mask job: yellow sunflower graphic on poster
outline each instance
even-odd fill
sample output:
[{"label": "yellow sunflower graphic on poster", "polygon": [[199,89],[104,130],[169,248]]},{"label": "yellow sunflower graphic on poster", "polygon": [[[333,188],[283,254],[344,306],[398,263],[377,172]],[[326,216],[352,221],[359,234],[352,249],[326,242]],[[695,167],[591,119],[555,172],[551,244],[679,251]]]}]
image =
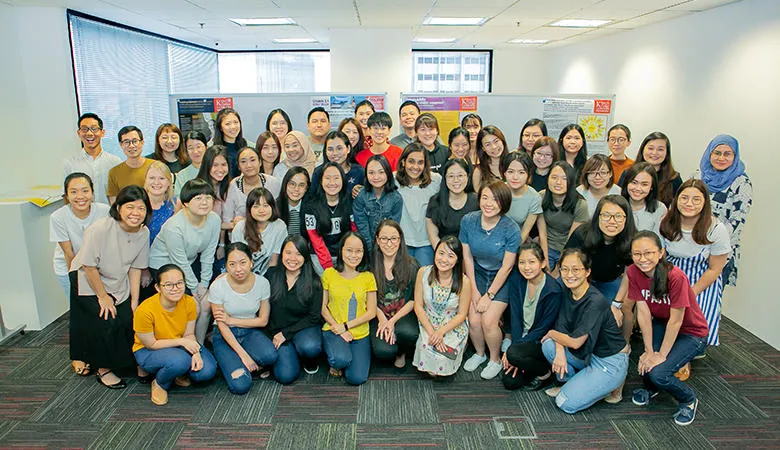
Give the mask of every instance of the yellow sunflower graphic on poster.
[{"label": "yellow sunflower graphic on poster", "polygon": [[578,118],[578,123],[582,128],[585,133],[586,139],[588,141],[604,141],[606,138],[606,126],[607,116],[597,115],[580,115]]}]

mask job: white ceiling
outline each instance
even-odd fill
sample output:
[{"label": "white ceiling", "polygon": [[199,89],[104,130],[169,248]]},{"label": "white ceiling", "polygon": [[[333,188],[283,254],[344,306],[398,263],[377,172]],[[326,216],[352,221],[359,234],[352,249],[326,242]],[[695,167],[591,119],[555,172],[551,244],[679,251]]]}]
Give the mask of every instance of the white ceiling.
[{"label": "white ceiling", "polygon": [[[413,48],[476,48],[487,49],[518,48],[517,44],[506,43],[511,39],[549,39],[544,49],[609,35],[743,0],[0,0],[14,6],[51,6],[68,8],[115,22],[219,50],[270,50],[328,48],[329,30],[335,28],[407,28],[412,38],[457,38],[454,44],[413,44]],[[421,25],[427,16],[446,17],[487,17],[488,21],[480,27],[446,27]],[[259,17],[292,17],[298,24],[294,26],[241,27],[226,19],[231,18],[255,18]],[[570,29],[545,26],[562,18],[608,19],[614,22],[597,29]],[[272,43],[273,38],[312,38],[318,40],[317,44],[290,45]]]}]

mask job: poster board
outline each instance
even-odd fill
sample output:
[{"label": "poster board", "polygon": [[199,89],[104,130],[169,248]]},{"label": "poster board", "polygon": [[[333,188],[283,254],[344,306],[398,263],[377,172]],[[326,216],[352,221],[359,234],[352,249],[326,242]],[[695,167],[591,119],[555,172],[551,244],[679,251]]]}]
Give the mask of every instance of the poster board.
[{"label": "poster board", "polygon": [[589,156],[596,153],[609,154],[606,134],[614,122],[615,95],[558,95],[554,96],[495,94],[463,95],[409,94],[404,92],[401,96],[401,101],[412,100],[417,102],[422,112],[431,112],[439,122],[441,141],[446,143],[448,134],[454,127],[459,126],[462,117],[470,113],[476,113],[483,119],[483,125],[494,125],[503,131],[510,149],[518,148],[521,128],[526,121],[532,118],[539,118],[545,121],[549,135],[557,140],[562,129],[570,123],[578,123],[585,131]]}]

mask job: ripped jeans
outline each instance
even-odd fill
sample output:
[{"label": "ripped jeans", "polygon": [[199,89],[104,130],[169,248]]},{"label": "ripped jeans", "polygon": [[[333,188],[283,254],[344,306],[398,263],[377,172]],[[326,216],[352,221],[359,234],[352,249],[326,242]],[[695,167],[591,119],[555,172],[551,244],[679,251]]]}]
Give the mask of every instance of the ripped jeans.
[{"label": "ripped jeans", "polygon": [[[212,335],[212,343],[216,360],[231,393],[239,395],[245,394],[252,388],[252,376],[243,363],[239,355],[228,345],[216,325]],[[273,343],[259,328],[249,328],[229,327],[232,333],[240,345],[259,366],[267,367],[275,363],[278,355]]]}]

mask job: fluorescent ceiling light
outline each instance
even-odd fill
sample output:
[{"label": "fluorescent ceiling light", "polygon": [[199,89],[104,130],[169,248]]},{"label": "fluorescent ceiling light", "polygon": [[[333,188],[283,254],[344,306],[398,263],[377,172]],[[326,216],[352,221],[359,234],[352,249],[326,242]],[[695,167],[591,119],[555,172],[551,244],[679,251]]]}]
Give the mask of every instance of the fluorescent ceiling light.
[{"label": "fluorescent ceiling light", "polygon": [[292,18],[286,17],[279,17],[275,18],[229,18],[229,20],[241,26],[266,26],[289,25],[296,25],[296,22]]},{"label": "fluorescent ceiling light", "polygon": [[517,44],[535,45],[544,44],[548,42],[549,42],[549,40],[543,39],[513,39],[508,41],[508,43]]},{"label": "fluorescent ceiling light", "polygon": [[311,43],[315,43],[320,42],[315,39],[309,38],[276,38],[271,41],[277,44],[298,44]]},{"label": "fluorescent ceiling light", "polygon": [[612,22],[611,20],[589,19],[563,19],[549,24],[549,26],[556,27],[584,28],[593,28],[601,26]]},{"label": "fluorescent ceiling light", "polygon": [[419,43],[454,43],[456,40],[456,38],[416,38],[415,37],[414,42]]},{"label": "fluorescent ceiling light", "polygon": [[480,26],[486,22],[488,18],[482,17],[459,17],[455,18],[451,17],[428,17],[423,21],[423,25],[442,26]]}]

